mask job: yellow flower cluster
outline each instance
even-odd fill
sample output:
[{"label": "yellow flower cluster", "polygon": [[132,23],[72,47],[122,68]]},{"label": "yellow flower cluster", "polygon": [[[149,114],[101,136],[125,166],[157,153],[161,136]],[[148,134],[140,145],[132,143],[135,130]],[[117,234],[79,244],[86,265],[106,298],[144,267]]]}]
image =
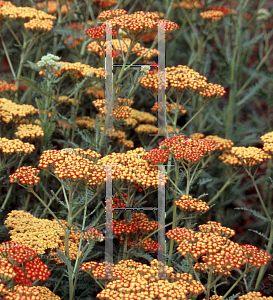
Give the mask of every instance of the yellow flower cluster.
[{"label": "yellow flower cluster", "polygon": [[263,295],[259,292],[257,292],[253,291],[255,292],[250,292],[245,295],[240,296],[239,295],[238,300],[273,300],[273,297],[269,296],[270,297],[262,296]]},{"label": "yellow flower cluster", "polygon": [[151,114],[147,112],[140,111],[132,108],[130,117],[135,119],[140,123],[153,123],[158,120],[157,119],[157,118]]},{"label": "yellow flower cluster", "polygon": [[41,127],[37,125],[29,124],[22,124],[17,127],[17,129],[18,131],[14,134],[21,139],[29,138],[34,139],[38,137],[40,137],[44,136],[44,133]]},{"label": "yellow flower cluster", "polygon": [[[160,279],[158,276],[158,266],[160,263],[155,259],[151,262],[151,266],[145,265],[139,262],[136,262],[130,259],[126,261],[122,260],[116,265],[113,265],[113,273],[114,279],[106,285],[106,289],[100,292],[97,296],[100,299],[114,299],[118,300],[125,299],[141,299],[145,300],[162,299],[194,299],[205,290],[204,286],[192,278],[194,277],[186,273],[173,274],[174,269],[171,267],[163,266],[166,273],[166,279]],[[105,269],[108,267],[105,262],[99,264],[91,261],[83,264],[81,270],[86,272],[95,277],[100,278],[105,278],[106,273]]]},{"label": "yellow flower cluster", "polygon": [[158,172],[158,168],[149,164],[149,162],[141,158],[146,152],[143,148],[136,148],[136,149],[128,151],[125,153],[113,153],[102,158],[96,164],[103,165],[112,165],[112,179],[119,179],[125,181],[128,185],[137,184],[144,188],[155,187],[159,184],[159,185],[163,185],[167,182],[167,178],[165,174],[164,175],[165,180],[158,180],[159,175]]},{"label": "yellow flower cluster", "polygon": [[263,148],[264,151],[269,153],[273,153],[273,132],[269,132],[265,134],[266,135],[261,136],[261,139],[263,143],[264,143]]},{"label": "yellow flower cluster", "polygon": [[218,157],[218,159],[223,161],[223,163],[231,165],[242,165],[242,164],[239,160],[238,158],[231,154],[229,150],[226,151]]},{"label": "yellow flower cluster", "polygon": [[94,128],[96,124],[95,123],[95,119],[90,118],[92,117],[86,116],[82,116],[84,117],[77,117],[76,121],[76,125],[79,127],[86,128]]},{"label": "yellow flower cluster", "polygon": [[214,10],[207,10],[209,11],[201,12],[200,15],[203,19],[220,20],[221,20],[221,19],[224,15],[224,13],[220,11]]},{"label": "yellow flower cluster", "polygon": [[[197,91],[197,93],[205,97],[223,96],[226,93],[224,89],[221,85],[207,83],[207,78],[203,76],[186,66],[179,65],[176,67],[169,67],[165,68],[166,74],[166,84],[165,88],[168,89],[172,87],[176,89],[183,90],[186,88],[192,90]],[[158,92],[157,91],[159,87],[158,82],[158,71],[152,70],[147,74],[140,80],[140,84],[149,89],[152,88],[154,92]],[[163,87],[164,82],[160,83],[160,88],[164,88]]]},{"label": "yellow flower cluster", "polygon": [[26,23],[24,23],[24,27],[27,29],[32,30],[38,30],[51,31],[53,29],[54,23],[50,20],[45,20],[37,19],[35,18]]},{"label": "yellow flower cluster", "polygon": [[251,166],[259,164],[263,162],[268,159],[272,158],[271,155],[269,155],[266,153],[261,149],[254,147],[247,147],[249,148],[243,147],[232,147],[230,151],[230,154],[234,155],[240,162],[240,164],[245,164]]},{"label": "yellow flower cluster", "polygon": [[0,98],[0,118],[3,122],[8,123],[12,121],[17,123],[20,119],[30,115],[38,114],[39,110],[34,107],[35,106],[24,104],[17,104],[13,102],[10,100],[4,98]]},{"label": "yellow flower cluster", "polygon": [[54,16],[52,16],[42,11],[38,10],[34,8],[26,7],[18,7],[14,5],[9,1],[3,1],[3,5],[0,6],[0,16],[5,18],[14,19],[31,19],[50,20],[54,20],[57,18]]},{"label": "yellow flower cluster", "polygon": [[181,1],[179,5],[177,4],[173,4],[173,9],[180,7],[178,6],[188,9],[195,9],[202,8],[203,6],[202,2],[194,0],[185,0]]},{"label": "yellow flower cluster", "polygon": [[32,287],[30,286],[16,284],[12,292],[10,288],[6,290],[4,284],[0,284],[0,295],[4,295],[4,299],[9,300],[19,299],[32,300],[49,300],[47,299],[54,300],[61,300],[61,298],[53,293],[47,287],[35,286]]},{"label": "yellow flower cluster", "polygon": [[[11,240],[16,243],[20,243],[34,250],[39,254],[44,254],[49,249],[58,249],[64,252],[65,250],[65,232],[56,220],[40,219],[33,216],[29,213],[22,211],[18,210],[12,210],[8,215],[8,216],[4,223],[6,227],[12,229],[8,232],[11,236]],[[71,260],[76,259],[81,235],[79,228],[73,225],[69,237],[69,251]],[[67,227],[67,221],[63,220],[59,220],[66,229]],[[58,263],[62,263],[58,257],[56,258],[50,258]],[[49,254],[54,255],[58,253],[51,251]]]},{"label": "yellow flower cluster", "polygon": [[[57,100],[57,103],[62,103],[71,104],[71,106],[74,102],[74,98],[68,98],[67,100],[67,96],[63,95],[64,96],[59,96]],[[77,104],[79,103],[78,98],[76,101],[76,105]]]},{"label": "yellow flower cluster", "polygon": [[[140,124],[137,128],[133,129],[137,132],[153,133],[154,134],[158,133],[158,128],[156,126],[149,124]],[[173,133],[173,126],[168,125],[168,133]],[[179,130],[177,127],[175,131],[177,134],[179,131]]]},{"label": "yellow flower cluster", "polygon": [[222,138],[216,135],[208,135],[210,136],[206,136],[205,139],[210,140],[214,140],[217,144],[216,148],[219,150],[229,149],[233,147],[234,145],[234,143],[230,140]]},{"label": "yellow flower cluster", "polygon": [[11,140],[6,139],[8,138],[0,138],[0,151],[4,154],[11,154],[15,153],[20,154],[27,154],[33,152],[35,148],[34,145],[32,145],[28,143],[24,143],[21,141],[17,139]]},{"label": "yellow flower cluster", "polygon": [[203,138],[206,136],[202,133],[193,133],[195,134],[191,134],[189,137],[194,140],[198,140]]}]

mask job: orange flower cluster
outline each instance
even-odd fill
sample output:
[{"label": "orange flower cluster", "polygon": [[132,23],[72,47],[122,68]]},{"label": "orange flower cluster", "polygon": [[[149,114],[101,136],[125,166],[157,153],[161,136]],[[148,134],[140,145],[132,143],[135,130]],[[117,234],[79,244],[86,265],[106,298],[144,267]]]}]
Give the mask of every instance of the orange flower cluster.
[{"label": "orange flower cluster", "polygon": [[74,48],[79,45],[80,45],[83,40],[84,42],[84,37],[78,37],[78,38],[71,36],[68,37],[68,38],[64,40],[64,44],[67,44],[68,46],[69,47]]},{"label": "orange flower cluster", "polygon": [[0,151],[4,154],[13,154],[13,153],[25,155],[30,153],[34,151],[35,148],[34,145],[32,145],[28,143],[24,143],[21,141],[17,139],[11,140],[9,140],[5,138],[0,138]]},{"label": "orange flower cluster", "polygon": [[[98,166],[92,161],[86,158],[84,158],[65,149],[59,151],[55,150],[49,150],[43,151],[39,161],[38,167],[43,169],[47,169],[54,174],[60,179],[68,182],[69,183],[75,182],[76,183],[81,182],[81,183],[89,185],[90,187],[103,184],[106,180],[106,174],[104,168]],[[81,148],[76,150],[80,152]]]},{"label": "orange flower cluster", "polygon": [[[96,87],[91,87],[86,91],[85,95],[89,95],[91,94],[93,95],[97,98],[104,98],[105,92],[104,88],[101,86],[94,86]],[[117,91],[118,93],[118,90]]]},{"label": "orange flower cluster", "polygon": [[169,152],[168,150],[158,149],[153,149],[145,153],[141,158],[147,160],[150,164],[155,165],[160,165],[166,162],[167,162],[169,156]]},{"label": "orange flower cluster", "polygon": [[32,285],[33,281],[40,280],[46,281],[52,273],[48,270],[48,266],[42,263],[42,261],[37,256],[37,252],[21,244],[12,242],[12,241],[1,243],[0,248],[0,258],[7,258],[9,262],[9,266],[12,267],[15,274],[14,279],[14,284]]},{"label": "orange flower cluster", "polygon": [[[47,12],[47,13],[52,14],[58,13],[58,2],[54,1],[48,1]],[[62,5],[61,8],[61,14],[64,15],[68,13],[68,11],[67,6],[71,6],[71,3],[68,1],[66,1],[66,5]],[[46,7],[46,2],[44,1],[40,3],[37,3],[37,6],[40,8],[44,8],[45,5]]]},{"label": "orange flower cluster", "polygon": [[15,85],[15,82],[10,83],[6,82],[8,81],[0,80],[0,92],[3,92],[10,91],[10,90],[14,92],[18,91],[18,90]]},{"label": "orange flower cluster", "polygon": [[4,98],[0,98],[0,117],[3,122],[8,123],[12,121],[15,122],[19,121],[19,119],[23,118],[29,115],[38,114],[39,110],[34,107],[35,106],[24,104],[17,104],[13,102],[10,100]]},{"label": "orange flower cluster", "polygon": [[[110,228],[113,224],[113,234],[115,234],[116,239],[120,239],[120,244],[124,244],[124,238],[125,234],[131,235],[127,237],[127,247],[134,247],[137,243],[141,241],[148,236],[149,232],[150,232],[158,228],[158,222],[154,221],[149,221],[146,215],[142,213],[133,213],[131,221],[127,225],[125,220],[118,221],[113,219],[111,224],[106,224],[107,228]],[[145,250],[149,250],[155,252],[156,252],[158,247],[158,243],[154,242],[150,237],[138,245],[139,248],[143,247]]]},{"label": "orange flower cluster", "polygon": [[239,161],[239,165],[246,165],[253,166],[261,163],[268,159],[272,158],[271,156],[266,153],[261,149],[254,147],[247,147],[249,148],[243,147],[232,147],[230,151],[230,154],[236,157]]},{"label": "orange flower cluster", "polygon": [[95,123],[95,119],[90,118],[92,117],[86,116],[82,116],[84,117],[77,117],[76,120],[76,124],[78,127],[89,128],[94,128],[96,124]]},{"label": "orange flower cluster", "polygon": [[216,232],[220,234],[222,236],[227,237],[225,238],[230,238],[235,235],[235,231],[229,228],[225,227],[224,227],[219,223],[213,221],[209,221],[205,224],[201,225],[198,227],[201,232]]},{"label": "orange flower cluster", "polygon": [[[59,96],[57,100],[57,103],[62,103],[71,104],[71,106],[74,102],[74,98],[69,98],[65,95],[61,96]],[[77,98],[76,103],[77,104],[79,103],[78,100]]]},{"label": "orange flower cluster", "polygon": [[215,5],[216,6],[212,6],[208,9],[211,10],[215,11],[219,11],[221,12],[225,15],[232,12],[232,10],[228,8],[224,7],[222,7]]},{"label": "orange flower cluster", "polygon": [[234,143],[230,140],[219,137],[216,135],[208,135],[210,136],[206,136],[205,139],[210,140],[214,140],[217,144],[216,149],[217,147],[217,149],[222,151],[223,150],[232,148],[234,145]]},{"label": "orange flower cluster", "polygon": [[[129,99],[126,102],[126,99],[122,98],[118,98],[116,99],[115,99],[113,104],[112,111],[113,114],[110,113],[110,116],[113,116],[118,119],[124,119],[129,117],[132,109],[128,106],[126,105],[120,106],[119,104],[127,103],[131,105],[132,104],[135,102]],[[105,115],[105,99],[96,99],[98,100],[93,101],[94,106],[97,107],[101,114]]]},{"label": "orange flower cluster", "polygon": [[52,16],[42,11],[38,10],[34,8],[26,7],[18,7],[14,5],[9,1],[3,1],[3,5],[0,6],[0,17],[2,17],[12,19],[31,19],[50,20],[54,20],[57,18],[54,16]]},{"label": "orange flower cluster", "polygon": [[[147,12],[139,11],[133,14],[128,15],[123,11],[118,11],[114,10],[114,12],[105,12],[98,16],[102,19],[106,19],[102,26],[93,28],[86,30],[85,34],[87,34],[93,39],[99,39],[104,37],[106,28],[106,22],[111,22],[113,30],[112,31],[112,36],[116,35],[119,29],[123,30],[128,36],[135,35],[135,38],[139,39],[146,33],[152,29],[158,27],[159,18],[158,14],[151,12]],[[165,31],[169,32],[174,30],[180,27],[175,23],[164,19],[165,23]],[[115,16],[116,13],[119,16]]]},{"label": "orange flower cluster", "polygon": [[[187,89],[196,91],[200,95],[207,97],[212,97],[216,96],[217,97],[222,96],[226,93],[223,87],[219,85],[215,84],[207,83],[207,78],[203,76],[191,69],[186,66],[179,65],[176,67],[169,67],[165,68],[166,73],[166,84],[165,88],[168,89],[172,87],[176,89],[181,90]],[[158,70],[152,70],[147,74],[140,80],[140,84],[149,89],[152,88],[156,94],[159,87],[158,82]],[[160,83],[160,88],[162,88],[164,82]]]},{"label": "orange flower cluster", "polygon": [[[71,63],[59,61],[58,63],[61,63],[62,67],[62,68],[53,74],[57,77],[58,77],[62,75],[64,73],[68,71],[69,71],[69,73],[79,79],[88,75],[93,72],[95,73],[91,76],[95,76],[101,78],[101,77],[105,77],[105,69],[103,68],[94,68],[88,65],[82,64],[78,62],[76,63]],[[44,75],[44,72],[40,70],[39,75]]]},{"label": "orange flower cluster", "polygon": [[242,165],[242,164],[239,159],[230,153],[230,150],[228,150],[226,151],[218,157],[218,159],[223,161],[223,163],[231,165]]},{"label": "orange flower cluster", "polygon": [[179,5],[177,4],[173,4],[173,9],[180,7],[178,6],[188,9],[199,9],[203,8],[203,5],[201,1],[191,0],[185,0],[181,1]]},{"label": "orange flower cluster", "polygon": [[[207,272],[211,270],[213,274],[231,275],[231,271],[235,269],[240,269],[241,265],[247,264],[248,271],[266,264],[271,257],[266,252],[259,250],[255,247],[250,245],[245,245],[241,246],[229,240],[227,237],[233,236],[235,232],[231,229],[224,227],[222,227],[220,223],[212,222],[207,222],[207,224],[198,226],[201,232],[194,233],[194,231],[186,228],[178,228],[168,231],[167,236],[180,244],[177,250],[183,256],[193,259],[196,263],[194,269]],[[201,256],[203,262],[199,264],[198,260]]]},{"label": "orange flower cluster", "polygon": [[24,23],[24,26],[26,29],[33,30],[51,31],[53,29],[54,25],[54,23],[50,20],[43,20],[35,18],[26,23]]},{"label": "orange flower cluster", "polygon": [[253,291],[255,292],[250,292],[245,295],[240,296],[239,295],[238,300],[273,300],[273,297],[269,297],[261,296],[263,295],[259,292],[257,292]]},{"label": "orange flower cluster", "polygon": [[[118,50],[118,53],[124,52],[122,53],[127,53],[129,47],[132,41],[128,38],[124,38],[123,40],[115,39],[112,40],[112,44],[113,48],[112,53],[113,58],[118,58],[120,57],[117,53]],[[136,43],[132,49],[131,51],[133,55],[135,51],[137,56],[141,56],[143,54],[148,50],[149,50],[144,56],[146,58],[150,58],[154,56],[158,55],[158,50],[154,49],[151,49],[143,47],[138,43]],[[87,51],[89,52],[98,53],[100,57],[101,56],[104,56],[106,52],[106,48],[104,46],[104,45],[101,41],[101,46],[99,46],[97,42],[93,41],[87,45]],[[102,48],[105,48],[105,53],[102,51]]]},{"label": "orange flower cluster", "polygon": [[186,211],[189,213],[196,212],[205,212],[209,210],[210,209],[208,205],[203,201],[199,199],[193,198],[192,196],[182,195],[179,200],[175,201],[174,204],[179,207],[182,211]]},{"label": "orange flower cluster", "polygon": [[104,9],[107,8],[111,7],[117,4],[117,0],[93,0],[94,3],[96,3]]},{"label": "orange flower cluster", "polygon": [[[139,262],[136,262],[130,259],[125,261],[123,260],[119,261],[117,265],[112,265],[114,279],[106,285],[106,289],[100,292],[96,297],[100,299],[115,299],[119,300],[124,299],[130,299],[134,300],[141,299],[145,300],[158,299],[168,299],[172,300],[177,299],[195,299],[200,294],[206,290],[202,284],[194,280],[192,276],[186,273],[178,274],[173,273],[174,269],[171,267],[165,266],[166,274],[166,281],[157,277],[158,271],[158,266],[159,262],[155,259],[151,262],[151,266],[145,265]],[[83,263],[81,270],[86,272],[97,278],[105,278],[105,268],[106,270],[105,262],[100,263],[92,262]]]},{"label": "orange flower cluster", "polygon": [[61,300],[61,298],[52,292],[46,287],[37,286],[33,287],[21,285],[16,285],[13,290],[13,292],[9,289],[10,290],[6,290],[3,284],[0,284],[0,295],[4,295],[4,299],[9,300],[21,299],[28,300],[48,300],[46,299],[55,300]]},{"label": "orange flower cluster", "polygon": [[215,151],[216,147],[213,140],[208,140],[204,139],[196,140],[189,139],[182,135],[167,139],[166,139],[159,143],[159,149],[169,150],[169,152],[173,154],[175,159],[181,161],[181,162],[185,160],[189,162],[195,162],[201,158],[207,156],[211,152]]},{"label": "orange flower cluster", "polygon": [[[20,243],[29,248],[35,249],[38,254],[44,254],[47,250],[52,249],[58,249],[61,251],[65,252],[65,232],[56,220],[39,219],[26,212],[13,210],[9,213],[7,218],[5,222],[7,228],[13,228],[10,231],[11,238],[14,243]],[[79,246],[81,233],[78,227],[73,225],[69,237],[69,251],[71,260],[77,259],[78,248]],[[67,227],[67,221],[63,220],[59,220],[66,229]],[[52,257],[51,260],[55,260],[57,263],[62,263],[58,257]],[[56,252],[50,251],[49,255],[56,255]],[[85,239],[84,235],[82,239]]]},{"label": "orange flower cluster", "polygon": [[198,140],[203,138],[206,136],[202,133],[193,133],[195,134],[191,134],[189,137],[194,140]]},{"label": "orange flower cluster", "polygon": [[[113,153],[104,157],[99,160],[97,164],[104,165],[112,165],[112,179],[119,179],[125,181],[128,185],[137,184],[144,188],[157,187],[158,185],[158,167],[150,165],[146,160],[142,159],[142,157],[145,153],[145,151],[142,147],[131,150],[124,153]],[[164,173],[165,183],[159,179],[159,185],[163,185],[167,182],[167,178]]]},{"label": "orange flower cluster", "polygon": [[270,153],[268,154],[273,153],[273,132],[269,132],[267,133],[262,136],[261,135],[261,139],[264,145],[263,146],[263,151]]},{"label": "orange flower cluster", "polygon": [[41,171],[36,168],[34,168],[30,166],[27,167],[23,166],[16,170],[15,173],[9,176],[10,180],[10,183],[19,183],[23,185],[27,185],[28,187],[32,187],[36,185],[37,185],[40,180],[41,179],[37,176],[40,172]]},{"label": "orange flower cluster", "polygon": [[18,131],[14,134],[21,139],[29,138],[34,139],[38,137],[40,137],[44,136],[44,133],[41,127],[37,125],[29,124],[22,124],[17,127],[17,129]]},{"label": "orange flower cluster", "polygon": [[94,151],[89,149],[85,150],[84,150],[80,148],[66,148],[61,151],[67,151],[72,153],[76,155],[78,155],[83,158],[91,160],[93,162],[97,162],[100,157],[101,159],[101,154],[98,153]]},{"label": "orange flower cluster", "polygon": [[[173,103],[166,102],[166,112],[173,114],[175,113],[176,109],[176,105],[172,104]],[[151,109],[153,111],[162,111],[162,108],[160,107],[158,107],[158,102],[156,102]],[[185,114],[187,113],[187,109],[186,111],[179,103],[177,107],[180,113]]]},{"label": "orange flower cluster", "polygon": [[[84,35],[88,35],[90,38],[99,40],[106,36],[106,26],[104,23],[102,26],[91,28],[86,30]],[[112,36],[115,36],[117,33],[117,31],[112,29]]]},{"label": "orange flower cluster", "polygon": [[203,19],[222,20],[221,19],[224,15],[224,13],[220,11],[216,10],[207,10],[209,11],[201,12],[200,15]]},{"label": "orange flower cluster", "polygon": [[121,16],[122,15],[127,14],[127,11],[123,9],[116,9],[114,10],[110,10],[104,11],[99,14],[97,18],[98,19],[103,22],[103,21],[111,19],[115,17]]}]

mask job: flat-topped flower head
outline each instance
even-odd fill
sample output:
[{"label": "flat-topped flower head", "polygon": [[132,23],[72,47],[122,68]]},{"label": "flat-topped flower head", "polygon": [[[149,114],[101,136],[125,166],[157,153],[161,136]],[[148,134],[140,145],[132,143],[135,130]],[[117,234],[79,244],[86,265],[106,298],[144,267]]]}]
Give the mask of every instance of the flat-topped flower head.
[{"label": "flat-topped flower head", "polygon": [[269,155],[261,149],[254,147],[232,147],[230,151],[230,154],[234,156],[239,160],[242,165],[247,165],[250,167],[259,164],[263,163],[266,160],[272,158],[271,155]]},{"label": "flat-topped flower head", "polygon": [[32,140],[39,137],[43,137],[44,135],[44,133],[41,127],[37,125],[29,124],[22,124],[17,127],[17,132],[15,132],[15,136],[20,138],[21,139],[30,139]]},{"label": "flat-topped flower head", "polygon": [[159,148],[164,149],[168,149],[170,153],[172,153],[175,159],[182,162],[184,161],[191,162],[195,162],[201,158],[207,156],[211,152],[216,151],[215,140],[208,140],[204,139],[194,140],[187,138],[182,135],[180,136],[176,136],[170,139],[166,139],[159,143]]},{"label": "flat-topped flower head", "polygon": [[88,158],[83,158],[86,156],[95,159],[99,158],[96,154],[89,151],[85,151],[82,149],[64,149],[59,151],[55,150],[47,150],[43,152],[40,158],[39,162],[38,167],[52,171],[59,179],[69,183],[81,183],[89,185],[90,187],[98,185],[103,185],[106,180],[106,174],[104,168],[95,164],[93,161]]},{"label": "flat-topped flower head", "polygon": [[164,86],[163,82],[158,85],[158,70],[152,70],[147,74],[139,81],[141,85],[148,89],[151,89],[153,93],[157,93],[159,88],[161,89],[163,88],[168,90],[172,87],[176,92],[180,92],[185,89],[189,91],[203,96],[204,100],[208,100],[210,98],[215,98],[222,96],[226,93],[223,87],[217,84],[207,83],[207,78],[203,76],[186,66],[180,65],[176,67],[169,67],[165,68],[166,80],[166,85]]},{"label": "flat-topped flower head", "polygon": [[34,168],[30,166],[26,167],[22,167],[16,170],[15,173],[9,176],[10,180],[10,183],[19,183],[28,187],[32,187],[38,184],[40,180],[41,179],[37,176],[40,172],[41,171],[36,168]]},{"label": "flat-topped flower head", "polygon": [[221,11],[215,10],[207,10],[209,11],[201,12],[200,15],[203,19],[217,20],[221,20],[221,19],[224,15],[225,14]]},{"label": "flat-topped flower head", "polygon": [[201,1],[193,0],[184,0],[180,2],[179,5],[175,3],[174,5],[173,3],[173,9],[178,8],[179,6],[189,10],[192,9],[199,9],[203,8],[203,5]]},{"label": "flat-topped flower head", "polygon": [[154,165],[160,165],[166,162],[167,162],[169,156],[169,152],[168,150],[158,149],[153,149],[145,153],[142,157],[142,159],[144,159],[148,161],[150,163]]},{"label": "flat-topped flower head", "polygon": [[50,20],[42,20],[35,18],[26,23],[24,23],[24,27],[29,30],[44,31],[48,32],[52,30],[54,26],[54,23]]},{"label": "flat-topped flower head", "polygon": [[232,148],[234,145],[234,143],[230,140],[222,138],[216,135],[208,135],[210,136],[206,136],[205,139],[210,140],[214,140],[216,142],[217,146],[216,146],[218,150],[224,150]]},{"label": "flat-topped flower head", "polygon": [[0,152],[5,155],[9,155],[13,154],[24,155],[28,154],[34,151],[35,150],[35,146],[28,143],[24,143],[20,140],[19,139],[9,140],[5,138],[0,138]]},{"label": "flat-topped flower head", "polygon": [[235,231],[229,228],[225,227],[224,227],[219,223],[212,221],[208,221],[206,224],[200,225],[198,227],[200,231],[205,232],[216,232],[220,234],[222,236],[229,238],[235,235]]},{"label": "flat-topped flower head", "polygon": [[271,255],[262,250],[259,250],[254,246],[246,244],[247,245],[242,245],[241,248],[244,252],[245,255],[248,260],[248,268],[252,269],[256,268],[260,268],[262,265],[266,265],[271,258]]},{"label": "flat-topped flower head", "polygon": [[104,157],[99,160],[97,164],[104,165],[112,165],[112,179],[118,179],[123,181],[130,186],[136,184],[144,188],[144,189],[157,187],[159,185],[165,185],[167,181],[167,177],[159,170],[157,166],[152,166],[145,160],[141,157],[145,154],[145,150],[142,148],[136,148],[136,149],[128,151],[125,153],[113,153]]},{"label": "flat-topped flower head", "polygon": [[179,200],[175,201],[174,204],[179,207],[182,211],[188,214],[195,212],[205,212],[209,210],[210,209],[208,205],[203,201],[199,199],[193,198],[192,196],[182,195]]},{"label": "flat-topped flower head", "polygon": [[263,151],[267,152],[268,154],[272,154],[273,152],[273,132],[269,132],[260,137],[264,145],[263,146]]},{"label": "flat-topped flower head", "polygon": [[89,262],[83,264],[81,270],[88,273],[94,277],[98,278],[106,278],[107,267],[112,268],[113,272],[113,279],[107,283],[104,290],[96,296],[102,299],[124,299],[124,295],[129,295],[128,299],[178,299],[195,298],[200,294],[206,290],[202,284],[194,280],[192,276],[186,273],[173,274],[174,269],[165,265],[166,279],[160,279],[158,276],[160,263],[156,259],[152,261],[150,266],[131,260],[122,260],[116,265],[103,263]]},{"label": "flat-topped flower head", "polygon": [[104,11],[99,14],[97,18],[98,19],[102,22],[104,22],[106,20],[113,19],[111,18],[117,17],[122,15],[127,14],[127,11],[123,9],[113,9],[115,10],[110,10]]}]

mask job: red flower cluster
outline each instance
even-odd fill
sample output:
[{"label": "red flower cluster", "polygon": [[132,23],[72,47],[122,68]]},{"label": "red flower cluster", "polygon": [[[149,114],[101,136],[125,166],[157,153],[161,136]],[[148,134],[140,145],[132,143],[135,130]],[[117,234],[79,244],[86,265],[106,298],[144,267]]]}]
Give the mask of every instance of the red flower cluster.
[{"label": "red flower cluster", "polygon": [[158,149],[153,149],[145,153],[141,158],[147,160],[150,164],[155,165],[160,165],[163,163],[167,162],[169,156],[169,152],[168,150]]},{"label": "red flower cluster", "polygon": [[86,231],[87,241],[90,242],[93,240],[101,242],[106,238],[103,235],[98,229],[94,228],[90,228]]},{"label": "red flower cluster", "polygon": [[44,265],[41,260],[37,256],[37,252],[31,249],[20,244],[9,241],[1,244],[0,247],[0,257],[8,259],[11,268],[13,268],[13,272],[17,275],[14,276],[15,279],[14,284],[32,285],[33,282],[39,279],[44,281],[48,279],[51,274],[52,273],[48,270],[48,266]]},{"label": "red flower cluster", "polygon": [[183,135],[180,136],[176,136],[170,139],[166,139],[159,143],[159,148],[161,149],[168,150],[172,154],[173,154],[175,159],[181,161],[185,160],[189,162],[193,161],[194,162],[198,160],[206,155],[211,152],[216,150],[215,140],[205,140],[207,139],[194,140],[187,138]]},{"label": "red flower cluster", "polygon": [[40,170],[37,169],[30,166],[27,167],[23,166],[15,171],[15,173],[9,176],[10,180],[10,183],[19,183],[23,185],[27,185],[28,187],[32,187],[36,185],[37,185],[40,180],[40,178],[36,176],[36,175],[40,173]]},{"label": "red flower cluster", "polygon": [[[133,213],[132,220],[127,225],[124,220],[119,221],[115,220],[112,221],[113,225],[113,232],[116,236],[117,239],[120,239],[120,244],[124,244],[124,236],[126,233],[131,235],[127,237],[127,245],[132,247],[149,235],[149,232],[154,230],[158,228],[158,222],[154,221],[149,221],[146,215],[142,213]],[[158,243],[154,242],[150,237],[144,241],[138,246],[139,248],[144,247],[145,250],[157,251]],[[110,228],[112,224],[107,224],[107,227]],[[131,243],[130,238],[132,241]]]}]

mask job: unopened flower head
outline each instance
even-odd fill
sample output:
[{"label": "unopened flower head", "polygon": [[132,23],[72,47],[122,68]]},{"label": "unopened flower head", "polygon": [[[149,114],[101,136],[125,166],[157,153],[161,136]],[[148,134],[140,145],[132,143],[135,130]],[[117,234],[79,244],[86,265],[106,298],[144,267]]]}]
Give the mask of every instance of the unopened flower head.
[{"label": "unopened flower head", "polygon": [[42,57],[40,61],[37,62],[37,66],[42,68],[46,68],[49,67],[53,69],[58,70],[62,68],[62,64],[57,62],[58,61],[62,58],[59,57],[48,53],[48,54]]}]

